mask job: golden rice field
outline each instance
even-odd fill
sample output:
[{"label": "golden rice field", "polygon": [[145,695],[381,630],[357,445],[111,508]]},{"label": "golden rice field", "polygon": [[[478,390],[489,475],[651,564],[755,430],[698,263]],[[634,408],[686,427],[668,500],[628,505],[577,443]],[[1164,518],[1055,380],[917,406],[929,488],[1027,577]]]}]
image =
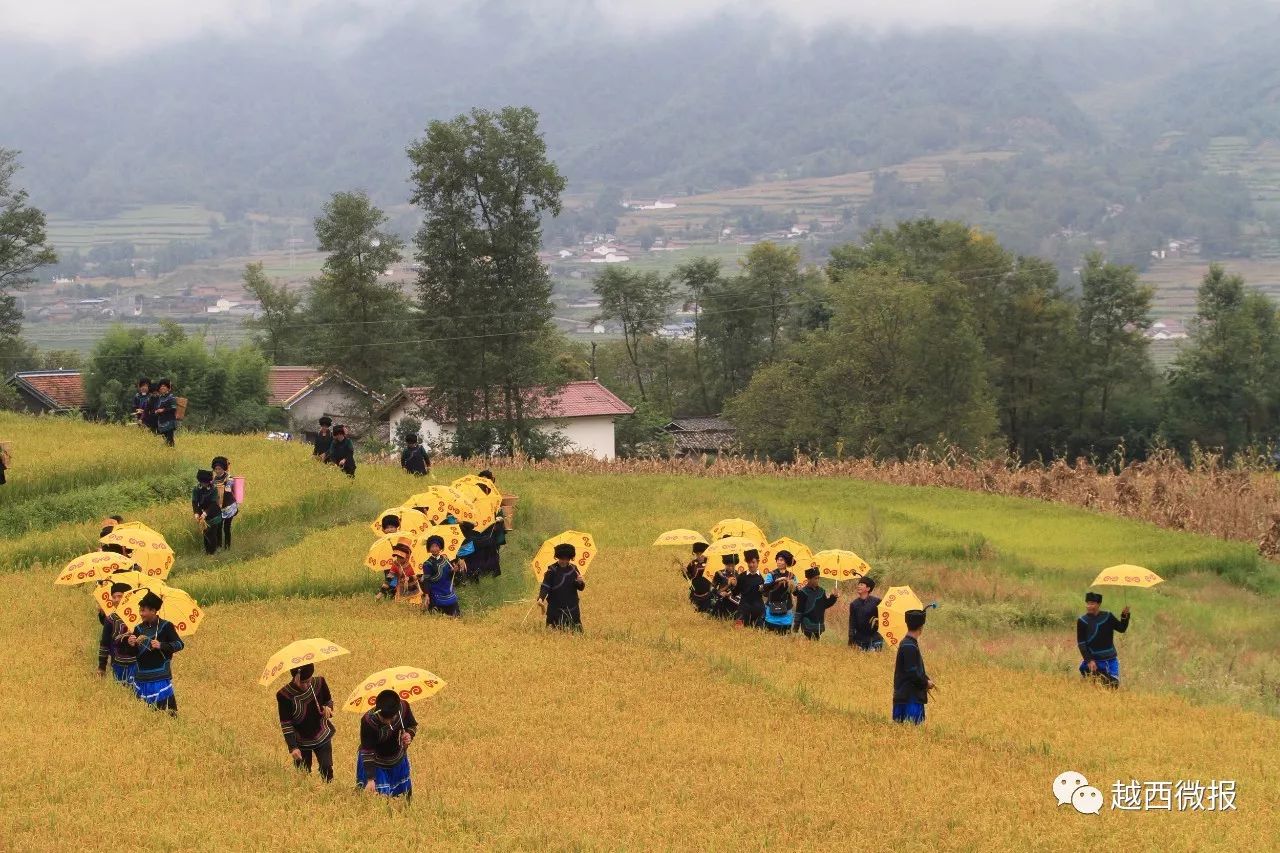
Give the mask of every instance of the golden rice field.
[{"label": "golden rice field", "polygon": [[[1242,560],[1249,547],[1023,498],[826,478],[718,478],[496,467],[500,485],[521,497],[501,582],[463,589],[464,620],[451,622],[373,601],[374,579],[360,564],[372,516],[420,486],[397,469],[364,464],[354,482],[310,462],[308,449],[254,438],[180,435],[176,453],[134,430],[0,415],[0,437],[15,445],[11,484],[0,488],[0,513],[40,497],[40,481],[60,490],[86,488],[97,460],[116,478],[121,460],[160,460],[155,476],[204,465],[219,451],[249,483],[231,554],[202,555],[184,501],[171,499],[124,513],[164,532],[179,554],[170,582],[193,593],[207,609],[208,620],[174,662],[180,717],[156,715],[95,673],[96,621],[87,593],[50,585],[59,566],[91,545],[98,518],[113,508],[67,505],[62,521],[0,539],[0,568],[9,602],[0,611],[0,636],[10,653],[1,673],[0,849],[11,850],[537,849],[542,850],[754,849],[1075,850],[1090,846],[1129,850],[1271,849],[1280,834],[1280,664],[1275,601],[1212,570],[1215,560]],[[816,546],[856,548],[889,583],[910,583],[925,601],[937,600],[921,645],[939,690],[923,728],[901,728],[889,722],[891,656],[851,654],[842,641],[843,619],[816,645],[738,630],[699,618],[687,605],[674,554],[648,547],[657,531],[738,515]],[[274,714],[273,692],[256,684],[262,664],[280,645],[309,636],[327,636],[352,652],[320,667],[340,699],[367,673],[399,663],[427,667],[449,682],[443,693],[415,707],[422,729],[411,751],[416,792],[409,805],[354,791],[357,718],[339,713],[334,785],[292,771]],[[1160,588],[1129,592],[1134,627],[1119,640],[1126,686],[1112,694],[1079,683],[1072,623],[1086,585],[1102,564],[1141,560],[1169,579]],[[602,554],[587,576],[582,637],[545,632],[529,612],[533,578],[521,566],[543,537],[570,526],[595,533]],[[1114,781],[1235,780],[1235,811],[1083,814],[1056,804],[1050,785],[1063,770],[1078,770],[1107,796]]]}]

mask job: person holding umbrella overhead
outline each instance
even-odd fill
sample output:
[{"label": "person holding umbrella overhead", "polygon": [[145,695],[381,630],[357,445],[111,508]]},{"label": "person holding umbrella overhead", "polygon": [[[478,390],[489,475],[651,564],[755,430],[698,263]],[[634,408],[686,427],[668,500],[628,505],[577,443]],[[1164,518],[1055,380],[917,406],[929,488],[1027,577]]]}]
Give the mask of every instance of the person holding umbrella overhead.
[{"label": "person holding umbrella overhead", "polygon": [[1121,679],[1117,652],[1114,645],[1114,632],[1127,632],[1130,620],[1130,608],[1126,605],[1122,610],[1120,620],[1108,611],[1101,610],[1102,594],[1090,592],[1085,595],[1086,613],[1077,619],[1077,643],[1082,656],[1082,662],[1079,667],[1082,678],[1098,678],[1108,687],[1117,688]]},{"label": "person holding umbrella overhead", "polygon": [[582,628],[578,593],[585,590],[585,582],[578,568],[573,562],[578,552],[572,543],[563,542],[555,545],[553,554],[555,561],[546,571],[539,590],[538,601],[546,612],[546,626],[581,632]]},{"label": "person holding umbrella overhead", "polygon": [[395,690],[387,689],[377,694],[375,707],[362,716],[356,778],[358,787],[369,792],[391,797],[412,797],[411,770],[407,751],[417,733],[417,722],[410,706]]},{"label": "person holding umbrella overhead", "polygon": [[[137,653],[134,647],[129,641],[131,630],[113,609],[107,614],[100,613],[102,628],[99,650],[98,668],[100,676],[105,676],[108,664],[116,681],[132,686],[135,678],[137,659]],[[124,594],[132,589],[129,583],[115,582],[110,585],[110,596],[113,608],[119,604]]]},{"label": "person holding umbrella overhead", "polygon": [[137,650],[137,657],[134,687],[137,696],[157,710],[167,710],[172,717],[177,715],[177,706],[170,661],[173,655],[183,650],[184,644],[173,623],[158,617],[164,600],[154,592],[148,591],[140,599],[138,612],[141,618],[128,639],[129,644]]},{"label": "person holding umbrella overhead", "polygon": [[918,725],[925,721],[925,707],[928,701],[928,692],[934,688],[934,683],[927,675],[918,643],[926,620],[925,611],[921,609],[911,609],[904,614],[907,632],[899,644],[895,663],[892,717],[894,722],[907,722]]},{"label": "person holding umbrella overhead", "polygon": [[331,782],[333,778],[332,740],[335,730],[331,720],[333,713],[333,700],[326,680],[321,676],[314,676],[315,664],[307,663],[290,669],[291,680],[276,693],[279,719],[285,741],[296,768],[311,773],[314,758],[318,765],[319,775],[324,782]]}]

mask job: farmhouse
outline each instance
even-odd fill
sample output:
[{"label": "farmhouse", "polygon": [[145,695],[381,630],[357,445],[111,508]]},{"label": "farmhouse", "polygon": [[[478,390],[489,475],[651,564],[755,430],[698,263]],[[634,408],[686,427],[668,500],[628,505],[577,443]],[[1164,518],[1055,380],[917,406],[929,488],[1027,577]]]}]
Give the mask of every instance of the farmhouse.
[{"label": "farmhouse", "polygon": [[[570,442],[572,450],[591,455],[598,459],[612,459],[616,456],[615,435],[615,418],[632,414],[635,410],[596,381],[578,381],[566,384],[554,396],[534,395],[539,402],[534,421],[535,428],[546,431],[558,431]],[[423,441],[431,448],[438,448],[450,442],[456,429],[456,423],[430,401],[430,388],[404,388],[388,400],[382,409],[382,418],[393,437],[402,418],[411,417],[421,420]]]},{"label": "farmhouse", "polygon": [[14,373],[5,384],[14,387],[25,411],[40,414],[59,414],[81,411],[85,402],[83,379],[80,371],[63,370],[31,371]]},{"label": "farmhouse", "polygon": [[728,420],[717,417],[675,419],[663,428],[672,438],[677,455],[681,456],[722,453],[732,448],[736,441],[736,429]]},{"label": "farmhouse", "polygon": [[314,435],[319,417],[328,416],[334,419],[335,423],[349,421],[353,434],[360,434],[359,423],[369,419],[369,413],[383,404],[382,397],[337,369],[320,369],[302,366],[272,366],[268,376],[268,405],[282,407],[288,415],[292,432]]}]

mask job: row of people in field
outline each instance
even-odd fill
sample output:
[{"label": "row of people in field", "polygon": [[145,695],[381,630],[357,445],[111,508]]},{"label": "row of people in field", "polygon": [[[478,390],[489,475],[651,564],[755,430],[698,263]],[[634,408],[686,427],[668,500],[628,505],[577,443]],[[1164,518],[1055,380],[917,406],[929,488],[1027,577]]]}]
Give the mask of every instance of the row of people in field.
[{"label": "row of people in field", "polygon": [[737,554],[723,555],[721,567],[712,573],[707,566],[706,544],[693,545],[693,558],[685,568],[685,577],[690,582],[689,599],[697,611],[722,619],[732,620],[746,627],[759,628],[781,634],[797,632],[812,640],[818,640],[826,630],[826,611],[838,603],[838,591],[827,594],[820,584],[820,571],[815,568],[807,568],[802,579],[794,573],[796,561],[791,551],[782,550],[775,554],[775,564],[762,571],[759,551],[753,549],[743,552],[744,564]]},{"label": "row of people in field", "polygon": [[[325,416],[319,419],[317,432],[312,444],[313,458],[325,464],[337,467],[349,476],[354,478],[356,469],[355,448],[348,427],[343,424],[334,425],[332,418]],[[403,470],[415,476],[427,476],[430,472],[431,460],[424,444],[418,434],[411,434],[405,437],[405,447],[400,454],[400,463]]]},{"label": "row of people in field", "polygon": [[136,392],[132,400],[132,417],[135,423],[162,437],[168,446],[174,446],[174,435],[178,426],[178,399],[173,393],[173,384],[169,378],[160,378],[153,384],[148,377],[140,377],[137,383]]}]

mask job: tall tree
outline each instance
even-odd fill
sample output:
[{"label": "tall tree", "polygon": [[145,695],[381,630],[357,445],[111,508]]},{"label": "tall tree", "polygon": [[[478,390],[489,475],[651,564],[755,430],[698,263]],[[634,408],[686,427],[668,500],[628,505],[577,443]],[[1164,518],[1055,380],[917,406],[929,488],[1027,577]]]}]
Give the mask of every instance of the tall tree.
[{"label": "tall tree", "polygon": [[625,348],[633,370],[642,401],[648,402],[641,366],[642,346],[662,327],[670,308],[672,289],[671,281],[658,273],[627,270],[616,267],[608,267],[596,278],[593,289],[601,300],[600,320],[617,322],[621,326]]},{"label": "tall tree", "polygon": [[753,307],[760,311],[768,334],[766,360],[773,361],[779,356],[783,342],[784,329],[788,326],[794,311],[794,302],[800,291],[802,279],[799,248],[794,246],[786,247],[767,241],[754,245],[742,263],[741,275],[745,292],[751,296]]},{"label": "tall tree", "polygon": [[693,335],[693,355],[699,394],[702,405],[702,414],[710,415],[718,413],[719,401],[713,406],[703,362],[703,351],[705,343],[705,332],[702,320],[702,309],[707,293],[719,283],[721,276],[721,265],[718,259],[702,257],[685,262],[677,267],[672,280],[682,285],[692,308],[694,320]]},{"label": "tall tree", "polygon": [[1145,379],[1153,373],[1144,331],[1149,328],[1153,290],[1141,283],[1134,267],[1107,263],[1101,254],[1095,252],[1088,256],[1080,275],[1082,286],[1077,324],[1077,426],[1085,435],[1108,436],[1115,425],[1110,418],[1117,390],[1128,384]]},{"label": "tall tree", "polygon": [[559,215],[565,180],[548,157],[533,109],[508,107],[496,112],[478,109],[449,121],[434,121],[407,152],[412,165],[413,201],[423,212],[423,223],[415,238],[419,303],[430,330],[429,357],[434,404],[447,407],[459,423],[500,421],[507,436],[525,433],[535,388],[554,382],[557,372],[547,343],[552,315],[550,274],[539,258],[542,214]]},{"label": "tall tree", "polygon": [[335,192],[314,224],[319,248],[328,254],[320,276],[312,280],[306,303],[306,319],[312,337],[305,350],[318,353],[324,365],[336,365],[370,387],[381,387],[397,374],[401,353],[406,352],[407,302],[398,284],[384,277],[384,272],[402,260],[403,240],[387,229],[388,217],[362,192]]},{"label": "tall tree", "polygon": [[254,262],[246,265],[243,277],[245,289],[259,301],[262,309],[261,315],[247,320],[244,325],[259,332],[256,342],[274,364],[291,364],[298,349],[296,344],[300,337],[302,293],[291,292],[285,283],[273,284],[265,275],[263,262]]},{"label": "tall tree", "polygon": [[22,314],[17,304],[16,293],[26,289],[34,280],[31,274],[41,267],[57,263],[57,254],[47,241],[45,214],[28,203],[28,192],[14,185],[14,178],[18,169],[17,151],[0,148],[0,352],[18,348]]}]

